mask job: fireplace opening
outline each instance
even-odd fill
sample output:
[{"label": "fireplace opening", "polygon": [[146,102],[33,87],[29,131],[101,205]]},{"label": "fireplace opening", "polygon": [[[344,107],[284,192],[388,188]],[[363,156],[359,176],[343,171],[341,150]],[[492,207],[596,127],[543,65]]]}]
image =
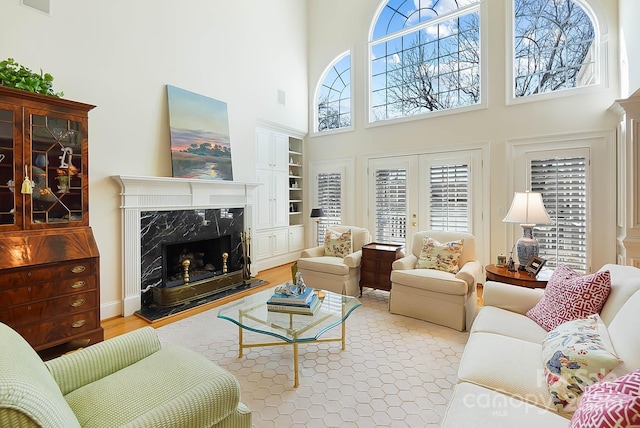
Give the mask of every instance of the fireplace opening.
[{"label": "fireplace opening", "polygon": [[242,269],[236,266],[230,266],[232,260],[228,258],[231,251],[231,235],[225,235],[216,238],[167,244],[163,245],[163,283],[165,288],[173,287],[199,281]]}]

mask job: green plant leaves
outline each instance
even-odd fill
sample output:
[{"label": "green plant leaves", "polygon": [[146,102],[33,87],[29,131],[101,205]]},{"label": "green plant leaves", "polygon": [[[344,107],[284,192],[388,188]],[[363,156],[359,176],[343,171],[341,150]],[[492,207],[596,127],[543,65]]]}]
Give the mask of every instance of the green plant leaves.
[{"label": "green plant leaves", "polygon": [[48,73],[44,73],[40,68],[40,74],[35,73],[18,63],[12,58],[8,58],[0,62],[0,85],[50,96],[59,97],[65,95],[61,92],[54,92],[52,84],[54,79],[52,75]]}]

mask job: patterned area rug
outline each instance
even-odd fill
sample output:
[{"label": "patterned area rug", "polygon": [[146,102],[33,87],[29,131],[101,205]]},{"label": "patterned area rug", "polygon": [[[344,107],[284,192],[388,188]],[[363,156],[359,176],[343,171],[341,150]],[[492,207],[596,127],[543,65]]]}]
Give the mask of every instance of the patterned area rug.
[{"label": "patterned area rug", "polygon": [[[238,326],[228,321],[217,318],[219,307],[157,329],[161,342],[180,344],[203,354],[235,375],[241,384],[241,400],[253,411],[253,426],[257,428],[294,427],[439,427],[456,381],[457,368],[469,334],[388,312],[388,292],[365,288],[361,300],[362,306],[354,311],[347,320],[347,350],[341,351],[339,342],[300,345],[300,387],[293,388],[293,352],[291,346],[282,346],[246,349],[243,357],[238,359]],[[250,332],[244,334],[247,342],[264,340],[263,336]],[[326,333],[326,337],[339,337],[339,327]]]}]

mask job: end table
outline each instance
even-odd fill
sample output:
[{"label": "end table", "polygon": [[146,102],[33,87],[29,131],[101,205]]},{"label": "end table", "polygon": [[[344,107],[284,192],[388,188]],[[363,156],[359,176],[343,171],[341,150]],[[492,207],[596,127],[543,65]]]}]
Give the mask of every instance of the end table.
[{"label": "end table", "polygon": [[393,262],[398,259],[404,256],[403,245],[399,244],[388,244],[374,243],[367,244],[362,247],[362,255],[360,276],[360,295],[362,295],[362,288],[365,287],[387,291],[391,291],[391,282],[390,278]]},{"label": "end table", "polygon": [[[509,271],[506,266],[498,266],[490,263],[489,265],[485,266],[486,278],[488,280],[500,282],[531,288],[545,288],[546,286],[549,275],[543,275],[541,271],[538,276],[534,278],[528,275],[527,271],[519,270],[512,272]],[[543,269],[546,273],[548,270]]]}]

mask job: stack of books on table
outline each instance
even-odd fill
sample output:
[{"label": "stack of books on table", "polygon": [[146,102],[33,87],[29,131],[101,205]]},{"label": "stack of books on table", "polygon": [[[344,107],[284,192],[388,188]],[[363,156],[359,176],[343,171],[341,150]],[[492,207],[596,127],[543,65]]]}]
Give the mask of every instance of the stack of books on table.
[{"label": "stack of books on table", "polygon": [[267,302],[267,310],[274,312],[278,312],[313,315],[315,311],[321,302],[313,288],[307,287],[303,293],[299,295],[289,295],[282,293],[274,293]]}]

